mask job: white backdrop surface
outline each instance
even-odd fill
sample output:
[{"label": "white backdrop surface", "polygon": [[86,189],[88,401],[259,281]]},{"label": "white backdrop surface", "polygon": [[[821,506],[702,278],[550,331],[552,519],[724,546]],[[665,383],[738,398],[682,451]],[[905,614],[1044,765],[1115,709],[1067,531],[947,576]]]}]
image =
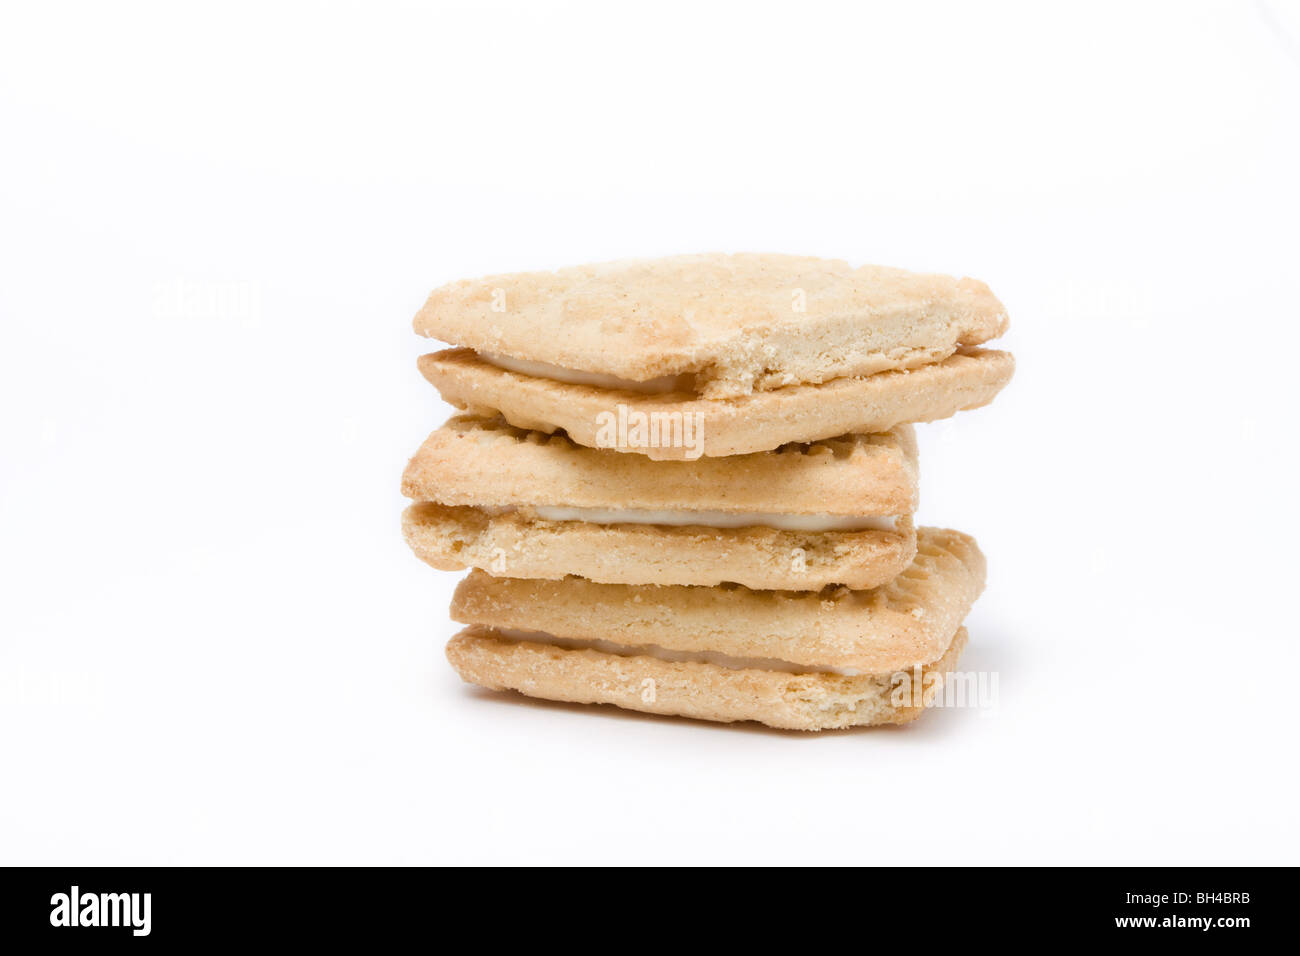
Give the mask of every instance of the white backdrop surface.
[{"label": "white backdrop surface", "polygon": [[[1294,3],[925,4],[431,4],[7,5],[0,28],[0,582],[0,863],[1298,863],[1296,739],[1296,390],[1300,108],[1300,16]],[[633,256],[716,250],[797,252],[982,277],[1009,307],[1018,376],[991,407],[922,428],[922,520],[975,533],[990,561],[989,588],[969,619],[973,642],[963,667],[999,673],[996,708],[934,712],[908,729],[805,736],[523,701],[466,687],[441,658],[454,576],[421,565],[400,541],[398,477],[407,457],[449,411],[417,374],[410,318],[432,286],[463,276]]]}]

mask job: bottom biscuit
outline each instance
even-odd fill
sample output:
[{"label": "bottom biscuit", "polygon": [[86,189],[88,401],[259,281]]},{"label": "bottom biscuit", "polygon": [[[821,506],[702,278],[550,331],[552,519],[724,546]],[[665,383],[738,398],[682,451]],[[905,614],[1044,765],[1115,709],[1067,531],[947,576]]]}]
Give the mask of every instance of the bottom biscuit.
[{"label": "bottom biscuit", "polygon": [[941,658],[921,668],[920,687],[913,687],[914,673],[851,676],[830,672],[801,672],[757,666],[729,666],[704,660],[665,659],[601,643],[598,649],[575,642],[549,643],[473,625],[454,636],[445,648],[449,662],[464,680],[494,690],[513,690],[532,697],[576,703],[602,703],[642,712],[724,722],[754,720],[775,728],[808,731],[911,722],[925,710],[942,684],[943,677],[952,672],[968,638],[965,627],[959,628]]}]

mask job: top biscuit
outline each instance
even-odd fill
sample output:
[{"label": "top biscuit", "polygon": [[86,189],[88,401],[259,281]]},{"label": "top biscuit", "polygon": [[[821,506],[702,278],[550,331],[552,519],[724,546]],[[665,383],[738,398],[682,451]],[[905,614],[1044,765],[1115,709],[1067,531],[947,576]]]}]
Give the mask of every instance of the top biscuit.
[{"label": "top biscuit", "polygon": [[413,321],[417,333],[485,353],[640,382],[671,376],[693,375],[693,390],[707,399],[725,399],[797,384],[817,384],[847,376],[860,376],[940,362],[962,346],[978,345],[1003,333],[1009,324],[1004,307],[981,281],[874,266],[852,267],[844,261],[774,254],[705,254],[621,261],[542,272],[506,274],[455,282],[435,290]]}]

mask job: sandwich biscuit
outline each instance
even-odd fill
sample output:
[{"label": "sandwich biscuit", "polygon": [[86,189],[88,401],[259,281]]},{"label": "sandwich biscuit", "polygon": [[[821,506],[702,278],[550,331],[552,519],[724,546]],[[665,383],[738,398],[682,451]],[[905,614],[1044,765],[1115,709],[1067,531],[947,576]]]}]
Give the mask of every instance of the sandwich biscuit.
[{"label": "sandwich biscuit", "polygon": [[758,589],[817,590],[834,583],[861,589],[880,585],[907,567],[915,553],[916,447],[912,427],[903,425],[883,434],[846,436],[736,457],[690,461],[657,461],[574,444],[565,437],[521,430],[496,419],[456,416],[431,435],[409,463],[402,480],[402,493],[416,501],[403,515],[404,535],[418,556],[440,570],[479,568],[495,576],[559,580],[570,574],[607,584],[714,585],[731,582]]},{"label": "sandwich biscuit", "polygon": [[1006,331],[1006,310],[981,282],[871,266],[855,269],[840,261],[776,255],[703,255],[610,263],[542,273],[503,275],[454,283],[435,291],[414,321],[416,331],[461,347],[421,357],[420,369],[450,403],[477,413],[499,413],[515,426],[548,432],[563,429],[574,442],[667,460],[742,454],[844,434],[883,431],[902,422],[933,420],[990,402],[1013,373],[1011,355],[973,347]]}]

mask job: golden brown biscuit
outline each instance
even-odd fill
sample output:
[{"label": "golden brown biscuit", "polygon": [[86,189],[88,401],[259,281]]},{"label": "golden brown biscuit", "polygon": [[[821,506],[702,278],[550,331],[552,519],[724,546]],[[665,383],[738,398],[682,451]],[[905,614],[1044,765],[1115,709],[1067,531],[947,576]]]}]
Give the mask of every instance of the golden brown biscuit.
[{"label": "golden brown biscuit", "polygon": [[603,582],[711,585],[731,581],[758,588],[816,589],[832,583],[871,588],[901,571],[915,554],[916,444],[910,425],[879,435],[856,435],[743,456],[668,463],[575,445],[563,437],[523,431],[499,421],[457,416],[433,433],[411,460],[403,477],[402,492],[418,501],[403,517],[406,539],[421,558],[439,569],[482,568],[495,575],[556,579],[572,574]]},{"label": "golden brown biscuit", "polygon": [[550,433],[562,428],[573,442],[588,447],[636,453],[654,460],[688,460],[766,451],[791,442],[813,442],[845,434],[885,432],[901,423],[936,420],[989,403],[1011,379],[1015,361],[1007,352],[964,348],[941,361],[909,371],[889,371],[863,377],[838,378],[819,385],[799,385],[723,400],[701,398],[692,393],[645,394],[563,382],[507,370],[487,362],[470,349],[452,349],[420,357],[419,369],[449,403],[485,418],[499,414],[516,427]]},{"label": "golden brown biscuit", "polygon": [[1002,334],[1007,328],[1006,310],[982,282],[877,266],[854,268],[840,260],[773,254],[705,254],[601,263],[545,272],[506,274],[455,282],[434,291],[413,322],[417,333],[488,354],[638,382],[687,375],[702,398],[723,399],[800,384],[814,384],[939,362],[963,345],[976,345]]},{"label": "golden brown biscuit", "polygon": [[712,585],[733,582],[752,588],[815,590],[832,583],[866,589],[888,581],[907,567],[916,551],[916,535],[911,515],[898,516],[892,530],[808,532],[765,527],[722,528],[545,520],[528,508],[493,515],[482,509],[421,502],[407,507],[402,520],[404,537],[417,556],[439,570],[483,569],[490,574],[523,578],[559,579],[571,574],[613,584]]},{"label": "golden brown biscuit", "polygon": [[664,659],[643,654],[613,652],[609,649],[575,648],[517,638],[474,625],[452,638],[445,649],[449,661],[464,680],[493,690],[513,690],[532,697],[587,704],[600,703],[653,714],[674,715],[721,722],[754,720],[775,728],[811,731],[883,724],[903,724],[915,719],[933,702],[944,678],[953,672],[968,638],[965,627],[951,635],[940,658],[919,671],[850,676],[821,672],[794,673],[784,670],[732,667],[705,661]]},{"label": "golden brown biscuit", "polygon": [[549,581],[497,578],[475,571],[458,585],[450,612],[455,621],[503,630],[544,632],[570,639],[615,641],[619,644],[688,653],[716,653],[738,658],[783,660],[797,665],[874,673],[908,668],[936,660],[984,587],[986,562],[974,539],[957,531],[923,527],[918,534],[918,552],[910,567],[889,582],[871,590],[829,588],[818,592],[760,591],[739,587],[671,587],[598,584],[577,578]]},{"label": "golden brown biscuit", "polygon": [[459,415],[432,433],[408,463],[402,478],[401,493],[412,500],[479,507],[548,505],[587,508],[854,516],[910,514],[916,510],[917,450],[914,428],[905,424],[878,435],[849,435],[741,456],[684,462],[647,460],[574,444],[562,435],[523,431],[498,419]]}]

